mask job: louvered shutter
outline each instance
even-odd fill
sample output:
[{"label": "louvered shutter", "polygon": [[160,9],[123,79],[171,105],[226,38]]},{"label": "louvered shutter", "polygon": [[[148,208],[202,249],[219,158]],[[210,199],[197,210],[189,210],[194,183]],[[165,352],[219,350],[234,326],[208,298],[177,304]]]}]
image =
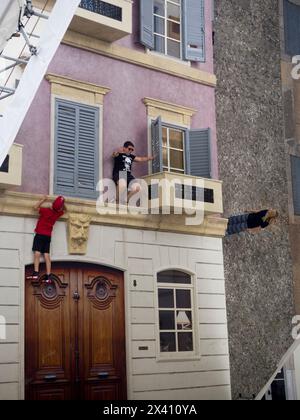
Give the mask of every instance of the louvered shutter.
[{"label": "louvered shutter", "polygon": [[98,166],[99,155],[98,150],[98,118],[99,112],[97,109],[90,107],[80,107],[78,116],[79,120],[78,129],[78,144],[77,167],[77,188],[78,196],[94,198],[96,197],[96,186],[99,179]]},{"label": "louvered shutter", "polygon": [[140,42],[145,46],[150,49],[154,49],[154,9],[154,4],[153,0],[140,0]]},{"label": "louvered shutter", "polygon": [[55,157],[54,180],[54,191],[56,194],[71,195],[75,193],[76,181],[75,175],[76,171],[76,106],[70,103],[60,101],[56,101],[55,133]]},{"label": "louvered shutter", "polygon": [[161,118],[160,116],[157,120],[152,123],[152,153],[154,157],[154,159],[152,162],[152,173],[158,173],[163,171],[163,166],[162,145],[162,123]]},{"label": "louvered shutter", "polygon": [[295,156],[291,157],[292,179],[293,191],[294,211],[295,215],[300,215],[300,158]]},{"label": "louvered shutter", "polygon": [[183,26],[183,51],[184,59],[192,61],[198,61],[205,62],[205,17],[204,0],[183,0],[182,16]]},{"label": "louvered shutter", "polygon": [[187,132],[186,145],[186,159],[187,173],[193,176],[204,178],[211,178],[211,164],[210,141],[210,129],[201,129],[197,130],[190,130]]},{"label": "louvered shutter", "polygon": [[98,181],[99,165],[99,149],[98,145],[99,141],[99,110],[95,107],[91,107],[66,101],[57,100],[56,106],[55,155],[55,193],[72,196],[92,199],[97,197],[96,185]]},{"label": "louvered shutter", "polygon": [[285,41],[285,49],[286,53],[293,56],[300,54],[300,4],[298,4],[294,1],[284,0],[284,19]]}]

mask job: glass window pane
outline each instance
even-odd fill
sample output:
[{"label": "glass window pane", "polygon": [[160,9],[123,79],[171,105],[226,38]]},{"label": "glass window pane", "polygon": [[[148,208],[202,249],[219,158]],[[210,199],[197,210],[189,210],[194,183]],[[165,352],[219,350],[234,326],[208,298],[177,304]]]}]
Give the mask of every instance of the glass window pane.
[{"label": "glass window pane", "polygon": [[168,2],[167,13],[167,17],[170,19],[175,20],[179,22],[180,22],[180,7],[174,4]]},{"label": "glass window pane", "polygon": [[154,47],[155,51],[159,52],[164,54],[165,52],[165,38],[161,37],[162,36],[155,35],[154,38]]},{"label": "glass window pane", "polygon": [[192,328],[192,312],[190,311],[177,311],[176,318],[177,329],[182,330],[191,330]]},{"label": "glass window pane", "polygon": [[168,128],[164,127],[162,129],[162,136],[163,146],[165,146],[166,148],[167,144],[167,129]]},{"label": "glass window pane", "polygon": [[170,140],[169,138],[170,143],[170,147],[179,149],[183,149],[183,132],[176,130],[170,129],[169,132]]},{"label": "glass window pane", "polygon": [[165,35],[165,20],[161,18],[155,16],[154,19],[154,32],[163,35]]},{"label": "glass window pane", "polygon": [[168,150],[167,148],[163,148],[163,166],[169,167],[168,166],[169,162],[168,161]]},{"label": "glass window pane", "polygon": [[179,308],[191,308],[191,291],[189,290],[178,290],[180,289],[176,290],[176,307]]},{"label": "glass window pane", "polygon": [[188,274],[180,271],[172,270],[169,270],[158,273],[158,282],[161,283],[170,283],[187,284],[191,284],[191,276]]},{"label": "glass window pane", "polygon": [[170,149],[170,167],[177,169],[184,169],[184,155],[182,151],[178,151]]},{"label": "glass window pane", "polygon": [[176,350],[176,340],[175,333],[160,333],[160,351],[163,352],[175,352]]},{"label": "glass window pane", "polygon": [[178,351],[182,352],[189,351],[193,351],[193,337],[192,333],[180,333],[182,332],[178,333]]},{"label": "glass window pane", "polygon": [[179,41],[180,41],[180,25],[176,23],[170,21],[169,20],[167,24],[168,30],[168,37],[173,38],[171,39],[175,39]]},{"label": "glass window pane", "polygon": [[158,290],[159,308],[174,308],[174,298],[173,289],[160,289]]},{"label": "glass window pane", "polygon": [[173,311],[159,311],[159,318],[160,330],[174,330],[175,328],[175,319],[174,321],[175,312]]},{"label": "glass window pane", "polygon": [[164,17],[165,15],[165,0],[154,0],[154,13]]},{"label": "glass window pane", "polygon": [[167,42],[167,50],[168,48],[167,54],[174,57],[179,58],[180,58],[180,43],[175,41],[169,40]]}]

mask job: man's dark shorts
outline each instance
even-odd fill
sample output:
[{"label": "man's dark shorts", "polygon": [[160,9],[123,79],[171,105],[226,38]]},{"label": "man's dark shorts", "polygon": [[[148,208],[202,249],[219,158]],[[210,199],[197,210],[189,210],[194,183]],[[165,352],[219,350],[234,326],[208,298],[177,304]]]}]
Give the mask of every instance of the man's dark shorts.
[{"label": "man's dark shorts", "polygon": [[34,239],[32,251],[35,252],[35,251],[39,252],[43,254],[49,254],[50,252],[51,237],[49,236],[44,235],[36,234]]},{"label": "man's dark shorts", "polygon": [[135,178],[132,174],[127,172],[128,171],[121,171],[121,172],[113,174],[113,180],[117,186],[120,179],[125,179],[125,181],[127,176],[127,188],[128,188],[130,183],[135,180]]}]

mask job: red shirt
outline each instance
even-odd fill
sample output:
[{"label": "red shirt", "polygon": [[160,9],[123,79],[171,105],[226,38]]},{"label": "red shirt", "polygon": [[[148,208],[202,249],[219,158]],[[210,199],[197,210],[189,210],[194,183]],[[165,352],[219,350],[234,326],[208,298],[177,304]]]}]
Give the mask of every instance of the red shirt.
[{"label": "red shirt", "polygon": [[50,236],[51,238],[53,227],[56,222],[64,213],[63,211],[57,212],[50,208],[40,208],[39,211],[40,216],[35,230],[36,233],[41,235]]}]

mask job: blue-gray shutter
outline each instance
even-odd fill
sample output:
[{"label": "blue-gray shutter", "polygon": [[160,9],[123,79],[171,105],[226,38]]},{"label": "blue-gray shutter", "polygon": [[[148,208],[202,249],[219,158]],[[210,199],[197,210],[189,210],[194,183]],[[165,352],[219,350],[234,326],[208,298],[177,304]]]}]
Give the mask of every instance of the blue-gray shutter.
[{"label": "blue-gray shutter", "polygon": [[140,0],[140,42],[145,46],[150,49],[154,49],[154,4],[153,0]]},{"label": "blue-gray shutter", "polygon": [[73,195],[75,191],[76,179],[75,172],[76,174],[76,106],[70,103],[60,101],[56,101],[55,128],[55,157],[54,180],[54,194]]},{"label": "blue-gray shutter", "polygon": [[182,16],[183,26],[183,53],[184,59],[191,61],[196,61],[205,62],[205,17],[204,0],[183,0]]},{"label": "blue-gray shutter", "polygon": [[152,173],[158,173],[163,171],[163,164],[162,143],[162,124],[161,117],[158,117],[152,124],[152,153],[154,157],[154,159],[152,162]]},{"label": "blue-gray shutter", "polygon": [[190,130],[187,132],[186,145],[186,172],[190,175],[199,177],[204,178],[211,178],[211,163],[210,141],[211,136],[210,133],[210,129],[200,129],[196,130]]},{"label": "blue-gray shutter", "polygon": [[295,156],[291,156],[292,179],[293,189],[293,193],[294,211],[295,215],[300,215],[300,158]]},{"label": "blue-gray shutter", "polygon": [[56,100],[55,148],[54,189],[55,194],[93,199],[97,197],[96,187],[99,175],[99,149],[98,145],[99,141],[99,112],[98,108],[83,105],[67,101]]},{"label": "blue-gray shutter", "polygon": [[284,20],[285,42],[285,52],[290,55],[294,56],[300,54],[300,5],[294,4],[294,1],[284,0]]}]

